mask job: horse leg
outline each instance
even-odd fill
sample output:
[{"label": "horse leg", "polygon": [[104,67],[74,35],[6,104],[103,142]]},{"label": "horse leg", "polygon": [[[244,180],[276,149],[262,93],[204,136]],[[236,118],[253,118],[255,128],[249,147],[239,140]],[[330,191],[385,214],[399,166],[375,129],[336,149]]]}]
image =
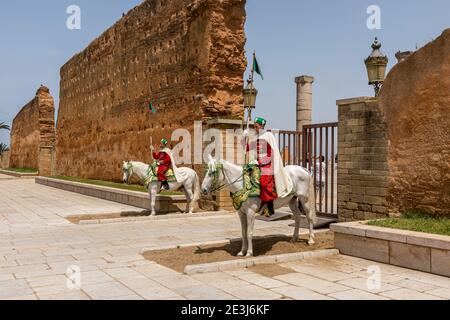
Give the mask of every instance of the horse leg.
[{"label": "horse leg", "polygon": [[294,234],[291,241],[293,243],[297,242],[299,238],[299,232],[301,216],[301,211],[299,207],[301,204],[298,200],[297,198],[294,198],[290,201],[289,206],[294,216],[295,222]]},{"label": "horse leg", "polygon": [[[311,201],[307,201],[303,197],[300,202],[303,208],[305,214],[308,221],[309,227],[309,236],[308,245],[313,245],[315,244],[315,240],[314,227],[315,220],[312,216],[312,214]],[[315,205],[315,204],[316,203],[312,204]]]},{"label": "horse leg", "polygon": [[156,202],[157,192],[158,184],[151,184],[149,188],[150,199],[151,211],[151,216],[156,216],[155,206]]},{"label": "horse leg", "polygon": [[252,210],[248,208],[247,217],[247,230],[248,246],[247,257],[252,257],[254,252],[253,251],[253,234],[255,221],[256,217],[256,213]]},{"label": "horse leg", "polygon": [[187,204],[186,213],[193,214],[194,208],[194,194],[192,190],[193,189],[185,188],[184,187],[187,201]]},{"label": "horse leg", "polygon": [[242,237],[242,249],[238,254],[238,256],[244,256],[247,252],[248,248],[247,233],[247,219],[245,215],[245,214],[240,211],[238,212],[241,223]]}]

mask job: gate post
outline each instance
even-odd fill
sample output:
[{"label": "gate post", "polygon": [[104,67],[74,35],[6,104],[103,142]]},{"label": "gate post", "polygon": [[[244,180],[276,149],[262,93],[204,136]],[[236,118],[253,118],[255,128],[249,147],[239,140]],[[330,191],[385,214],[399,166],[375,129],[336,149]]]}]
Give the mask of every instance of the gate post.
[{"label": "gate post", "polygon": [[386,199],[389,181],[388,150],[388,142],[387,125],[376,98],[366,97],[341,100],[337,101],[339,112],[338,153],[338,207],[339,221],[343,222],[348,221],[366,220],[384,218],[388,215],[388,204]]},{"label": "gate post", "polygon": [[[215,157],[229,161],[236,164],[244,164],[244,156],[243,148],[240,141],[243,124],[242,120],[221,119],[217,118],[205,122],[203,128],[205,136],[208,130],[216,130],[211,134],[220,136],[220,141],[204,141],[203,150],[210,144],[215,144],[216,150],[220,150],[220,155],[215,154]],[[226,188],[215,194],[214,199],[216,203],[215,210],[224,210],[226,211],[235,212],[230,195],[230,190]]]},{"label": "gate post", "polygon": [[54,175],[53,169],[54,165],[54,147],[52,146],[40,146],[38,157],[38,171],[40,176],[50,176]]}]

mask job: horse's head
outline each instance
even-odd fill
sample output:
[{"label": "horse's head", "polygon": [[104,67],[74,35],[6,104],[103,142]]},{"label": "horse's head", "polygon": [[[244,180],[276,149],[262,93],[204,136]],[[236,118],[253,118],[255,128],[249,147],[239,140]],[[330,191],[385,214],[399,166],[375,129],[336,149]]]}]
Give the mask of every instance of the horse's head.
[{"label": "horse's head", "polygon": [[130,178],[132,177],[133,173],[133,166],[131,162],[123,162],[123,181],[124,183],[129,184]]},{"label": "horse's head", "polygon": [[201,190],[203,195],[207,196],[218,189],[220,185],[224,180],[223,167],[221,163],[214,159],[210,154],[207,171],[205,177],[203,181]]}]

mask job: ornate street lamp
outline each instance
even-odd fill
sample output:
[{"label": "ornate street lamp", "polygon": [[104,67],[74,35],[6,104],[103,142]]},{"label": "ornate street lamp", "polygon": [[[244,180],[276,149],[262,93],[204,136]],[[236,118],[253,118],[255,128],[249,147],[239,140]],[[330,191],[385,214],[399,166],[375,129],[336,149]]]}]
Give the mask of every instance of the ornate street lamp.
[{"label": "ornate street lamp", "polygon": [[258,91],[255,87],[251,76],[250,78],[247,82],[247,86],[246,87],[243,91],[244,101],[244,109],[247,110],[248,114],[247,123],[249,124],[252,120],[252,110],[256,108],[256,101],[258,93]]},{"label": "ornate street lamp", "polygon": [[378,97],[382,86],[384,82],[388,60],[387,56],[383,54],[380,50],[382,46],[377,37],[372,45],[373,51],[369,57],[365,61],[366,66],[368,74],[369,84],[370,85],[374,86],[375,92],[375,96]]}]

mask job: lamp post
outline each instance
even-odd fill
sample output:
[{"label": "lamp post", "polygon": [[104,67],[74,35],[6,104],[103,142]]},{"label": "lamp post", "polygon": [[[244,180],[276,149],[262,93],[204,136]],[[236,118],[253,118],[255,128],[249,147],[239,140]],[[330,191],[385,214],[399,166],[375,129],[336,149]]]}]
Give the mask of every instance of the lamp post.
[{"label": "lamp post", "polygon": [[[248,133],[249,132],[250,126],[250,124],[252,120],[252,112],[256,107],[256,99],[258,94],[258,90],[255,88],[253,80],[254,78],[254,70],[252,70],[252,71],[247,82],[247,85],[243,91],[244,103],[244,109],[247,110],[247,123],[246,128]],[[249,137],[245,137],[245,146],[246,150],[245,157],[245,163],[247,163],[249,159],[249,155],[247,149],[247,145],[249,141]]]},{"label": "lamp post", "polygon": [[365,64],[367,69],[369,84],[370,85],[374,86],[375,92],[375,96],[378,97],[382,86],[384,82],[388,60],[387,56],[383,54],[380,50],[382,46],[377,37],[372,45],[372,52],[369,57],[365,60]]},{"label": "lamp post", "polygon": [[258,90],[255,88],[252,77],[251,75],[250,78],[247,82],[247,86],[246,87],[243,91],[244,101],[244,109],[247,110],[247,122],[248,126],[247,129],[249,129],[249,125],[252,120],[252,110],[256,108],[256,101],[258,93]]}]

